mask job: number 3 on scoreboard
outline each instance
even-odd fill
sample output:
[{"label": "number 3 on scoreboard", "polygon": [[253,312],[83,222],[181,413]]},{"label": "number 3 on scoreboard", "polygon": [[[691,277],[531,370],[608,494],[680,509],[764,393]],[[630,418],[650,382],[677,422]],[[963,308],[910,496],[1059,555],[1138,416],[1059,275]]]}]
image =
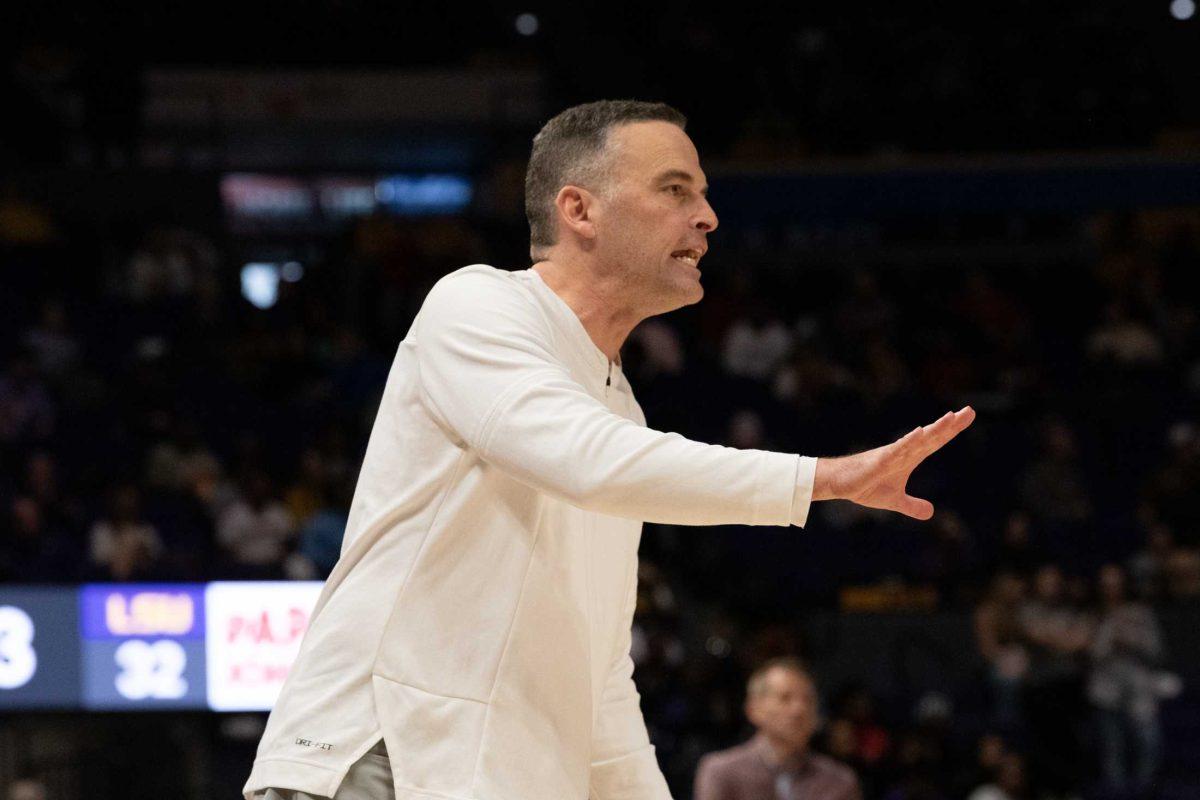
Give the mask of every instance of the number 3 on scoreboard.
[{"label": "number 3 on scoreboard", "polygon": [[37,657],[32,645],[34,634],[34,623],[26,612],[14,606],[0,606],[0,689],[16,689],[27,683],[35,674],[37,666]]},{"label": "number 3 on scoreboard", "polygon": [[187,692],[187,682],[183,675],[186,665],[186,654],[180,643],[170,640],[161,640],[151,643],[141,640],[130,640],[121,644],[114,653],[114,658],[120,670],[115,679],[115,687],[122,696],[131,700],[156,699],[174,699],[182,697]]}]

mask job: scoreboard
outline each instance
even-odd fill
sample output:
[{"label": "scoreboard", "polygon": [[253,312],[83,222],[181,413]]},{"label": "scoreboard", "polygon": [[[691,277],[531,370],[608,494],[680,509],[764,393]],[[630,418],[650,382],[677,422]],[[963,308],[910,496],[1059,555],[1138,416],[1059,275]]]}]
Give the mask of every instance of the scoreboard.
[{"label": "scoreboard", "polygon": [[81,702],[81,670],[78,602],[75,591],[33,587],[7,587],[0,590],[0,709],[23,708],[69,709],[79,707]]},{"label": "scoreboard", "polygon": [[205,584],[93,584],[69,588],[0,586],[0,710],[75,709],[103,710],[162,709],[262,710],[270,709],[295,658],[323,583],[315,582],[220,582]]}]

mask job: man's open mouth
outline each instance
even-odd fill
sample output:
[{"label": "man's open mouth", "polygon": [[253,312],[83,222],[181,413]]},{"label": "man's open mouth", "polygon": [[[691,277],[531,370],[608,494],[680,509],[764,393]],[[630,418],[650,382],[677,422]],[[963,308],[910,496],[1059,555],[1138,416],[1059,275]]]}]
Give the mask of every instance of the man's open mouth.
[{"label": "man's open mouth", "polygon": [[672,252],[672,257],[695,268],[702,254],[700,251],[688,249]]}]

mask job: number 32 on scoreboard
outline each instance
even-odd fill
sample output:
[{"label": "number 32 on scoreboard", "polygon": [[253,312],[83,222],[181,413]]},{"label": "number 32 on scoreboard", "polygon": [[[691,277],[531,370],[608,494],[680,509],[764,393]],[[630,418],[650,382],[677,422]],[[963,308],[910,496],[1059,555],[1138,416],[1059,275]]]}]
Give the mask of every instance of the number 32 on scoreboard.
[{"label": "number 32 on scoreboard", "polygon": [[185,650],[178,642],[170,640],[160,640],[153,643],[134,639],[123,642],[115,651],[114,658],[119,670],[115,680],[115,687],[119,694],[128,700],[161,699],[176,699],[185,696],[188,686],[187,681],[183,676],[187,663]]}]

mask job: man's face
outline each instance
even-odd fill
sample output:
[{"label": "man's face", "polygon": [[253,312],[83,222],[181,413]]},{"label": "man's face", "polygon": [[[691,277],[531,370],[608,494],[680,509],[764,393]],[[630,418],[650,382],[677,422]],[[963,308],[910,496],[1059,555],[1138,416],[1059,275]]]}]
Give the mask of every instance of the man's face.
[{"label": "man's face", "polygon": [[764,690],[758,695],[747,699],[746,715],[759,731],[779,741],[787,742],[797,750],[804,750],[818,725],[818,701],[815,688],[808,678],[791,669],[775,668],[765,675]]},{"label": "man's face", "polygon": [[706,234],[717,227],[718,219],[706,199],[707,183],[695,147],[685,132],[670,122],[650,121],[621,125],[608,133],[612,165],[607,194],[599,209],[595,246],[602,261],[620,272],[631,297],[646,315],[663,313],[699,301],[703,295],[697,263],[707,249]]}]

